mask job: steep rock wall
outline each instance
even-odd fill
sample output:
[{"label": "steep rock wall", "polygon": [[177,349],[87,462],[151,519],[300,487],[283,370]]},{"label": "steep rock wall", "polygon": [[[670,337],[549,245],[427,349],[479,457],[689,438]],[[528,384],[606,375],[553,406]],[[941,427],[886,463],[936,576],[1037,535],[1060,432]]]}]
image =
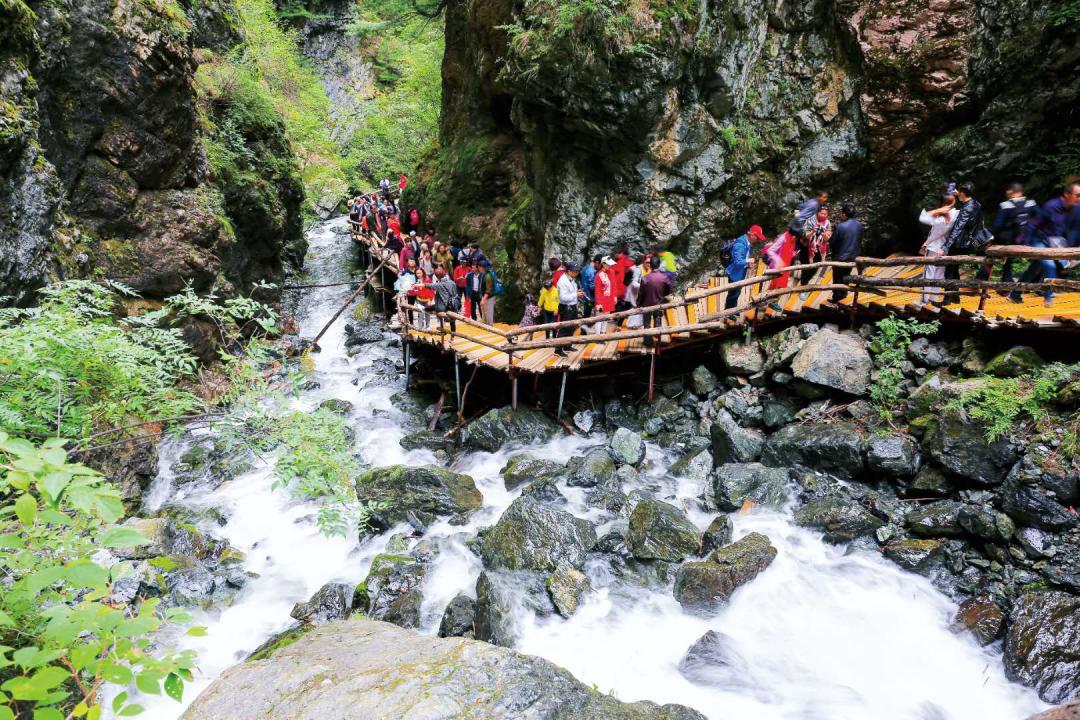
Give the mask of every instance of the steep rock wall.
[{"label": "steep rock wall", "polygon": [[[194,84],[200,46],[224,52],[240,39],[228,0],[181,5],[173,0],[103,0],[47,2],[3,0],[5,33],[18,33],[17,42],[4,42],[0,57],[0,87],[6,119],[0,145],[0,203],[6,209],[0,230],[0,292],[25,303],[35,288],[55,277],[92,276],[119,279],[152,299],[167,296],[190,284],[199,292],[215,288],[227,294],[245,290],[259,280],[281,280],[284,257],[302,241],[298,209],[304,193],[293,171],[271,173],[261,193],[238,199],[230,178],[211,177],[203,142],[209,131]],[[280,124],[244,141],[251,150],[294,163]],[[252,226],[250,219],[271,219]]]},{"label": "steep rock wall", "polygon": [[983,188],[979,195],[992,205],[1004,182],[1019,175],[1047,193],[1068,162],[1067,135],[1080,125],[1077,28],[1054,20],[1057,4],[1042,0],[972,4],[945,0],[811,0],[802,4],[775,0],[613,0],[589,5],[604,10],[559,17],[559,4],[548,0],[449,0],[440,144],[427,156],[414,199],[430,206],[443,230],[481,240],[493,251],[505,246],[513,273],[532,283],[543,256],[606,252],[622,241],[639,250],[657,241],[675,249],[697,274],[714,268],[713,246],[756,222],[778,232],[793,205],[819,185],[860,205],[876,250],[911,248],[919,238],[913,215],[951,179],[972,178]]}]

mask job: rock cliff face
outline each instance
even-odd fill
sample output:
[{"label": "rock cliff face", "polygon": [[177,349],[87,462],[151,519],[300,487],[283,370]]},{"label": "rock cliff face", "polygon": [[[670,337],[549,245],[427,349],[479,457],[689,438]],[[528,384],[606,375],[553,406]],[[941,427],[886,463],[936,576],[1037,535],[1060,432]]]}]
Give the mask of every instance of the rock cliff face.
[{"label": "rock cliff face", "polygon": [[0,292],[25,302],[32,290],[54,277],[97,276],[121,280],[148,297],[165,297],[190,284],[202,292],[214,287],[226,293],[247,290],[255,281],[280,279],[284,258],[302,239],[299,210],[303,194],[280,123],[240,131],[238,140],[254,157],[284,162],[284,167],[260,173],[266,181],[257,188],[238,188],[231,178],[212,177],[203,145],[216,109],[202,106],[195,80],[200,57],[231,48],[240,39],[228,0],[182,4],[172,0],[105,0],[46,2],[7,0],[0,4],[0,99],[3,109],[0,137],[0,205],[6,209],[0,223]]},{"label": "rock cliff face", "polygon": [[1003,183],[1017,175],[1046,191],[1065,171],[1067,133],[1080,125],[1077,29],[1057,20],[1058,6],[1046,0],[971,4],[945,0],[810,0],[804,4],[763,0],[643,0],[596,3],[560,14],[552,0],[449,0],[447,14],[443,112],[439,148],[428,156],[417,191],[445,229],[483,241],[493,250],[505,240],[512,266],[530,282],[543,256],[606,252],[622,241],[639,250],[655,242],[673,247],[698,273],[716,264],[708,249],[756,221],[778,232],[794,204],[820,186],[857,203],[870,227],[870,240],[881,250],[911,245],[921,233],[914,225],[919,205],[942,191],[947,180],[971,178],[983,188],[979,196],[994,203]]}]

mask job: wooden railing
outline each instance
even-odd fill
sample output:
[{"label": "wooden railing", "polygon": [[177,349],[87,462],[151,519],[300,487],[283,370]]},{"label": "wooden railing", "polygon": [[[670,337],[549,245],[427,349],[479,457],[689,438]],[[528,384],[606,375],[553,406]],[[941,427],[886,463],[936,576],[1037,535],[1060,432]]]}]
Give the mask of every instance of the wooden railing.
[{"label": "wooden railing", "polygon": [[[429,309],[398,300],[399,316],[403,328],[441,338],[446,346],[449,338],[457,337],[507,355],[508,367],[513,370],[515,353],[544,348],[560,348],[588,343],[674,336],[711,331],[729,327],[733,319],[755,310],[755,318],[762,308],[773,301],[793,294],[840,291],[852,292],[851,313],[858,308],[860,294],[885,295],[888,289],[921,290],[939,294],[943,292],[980,296],[980,312],[991,291],[1044,293],[1050,290],[1071,292],[1080,291],[1080,280],[1050,279],[1037,283],[1007,282],[973,279],[885,278],[866,275],[867,269],[903,266],[979,265],[991,274],[995,265],[1008,259],[1049,259],[1063,261],[1080,261],[1080,248],[1035,248],[1024,246],[990,246],[984,256],[896,256],[888,258],[858,257],[854,262],[826,261],[766,270],[756,276],[715,288],[694,289],[692,294],[658,305],[596,315],[589,317],[504,330],[454,312],[433,312]],[[697,322],[680,325],[666,325],[666,311],[696,304],[703,299],[758,285],[759,289],[747,300],[733,307],[699,317]],[[618,322],[632,317],[660,314],[660,327],[620,328],[616,331],[590,335],[528,339],[536,333],[571,331],[603,322]],[[823,279],[810,284],[764,291],[759,287],[783,274],[798,274],[825,268],[854,270],[842,283],[824,283]],[[483,330],[502,341],[483,340],[475,335],[449,330],[449,319]],[[424,313],[438,322],[424,327],[409,319],[409,313]],[[388,251],[378,252],[381,246],[361,238],[375,257],[387,257]],[[350,221],[353,233],[359,236],[359,224]]]}]

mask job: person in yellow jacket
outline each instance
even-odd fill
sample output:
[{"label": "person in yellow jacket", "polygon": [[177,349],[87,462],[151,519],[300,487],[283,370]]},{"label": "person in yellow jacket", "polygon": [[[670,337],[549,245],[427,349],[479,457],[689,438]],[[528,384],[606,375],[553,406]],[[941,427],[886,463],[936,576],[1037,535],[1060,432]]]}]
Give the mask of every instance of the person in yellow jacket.
[{"label": "person in yellow jacket", "polygon": [[[545,324],[557,322],[558,314],[559,299],[558,290],[550,278],[544,281],[543,288],[539,295],[538,306],[540,309],[540,324]],[[549,339],[556,336],[556,331],[548,329],[545,333],[545,339]]]}]

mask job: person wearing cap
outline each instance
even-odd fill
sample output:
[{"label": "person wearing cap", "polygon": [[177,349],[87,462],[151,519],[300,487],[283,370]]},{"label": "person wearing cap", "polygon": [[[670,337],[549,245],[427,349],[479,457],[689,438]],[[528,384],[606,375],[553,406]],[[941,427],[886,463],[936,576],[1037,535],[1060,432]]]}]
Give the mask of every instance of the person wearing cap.
[{"label": "person wearing cap", "polygon": [[[614,312],[616,303],[615,285],[613,275],[617,271],[616,262],[613,258],[606,256],[599,261],[600,268],[595,277],[595,307],[597,314],[605,314]],[[607,331],[608,321],[600,321],[595,324],[595,332],[600,335]]]},{"label": "person wearing cap", "polygon": [[[559,308],[559,321],[564,322],[574,320],[579,317],[579,302],[585,295],[580,289],[577,279],[581,269],[576,263],[570,263],[565,266],[565,272],[561,273],[556,284],[558,292]],[[575,331],[575,327],[564,327],[559,330],[558,337],[571,337]],[[555,354],[561,357],[566,357],[572,346],[556,348]]]},{"label": "person wearing cap", "polygon": [[[766,238],[760,225],[752,225],[747,232],[736,239],[731,247],[731,260],[725,268],[730,284],[744,280],[746,276],[751,252],[751,243],[756,242],[765,242]],[[742,294],[742,287],[728,292],[725,304],[725,309],[731,309],[737,306],[738,301]]]}]

